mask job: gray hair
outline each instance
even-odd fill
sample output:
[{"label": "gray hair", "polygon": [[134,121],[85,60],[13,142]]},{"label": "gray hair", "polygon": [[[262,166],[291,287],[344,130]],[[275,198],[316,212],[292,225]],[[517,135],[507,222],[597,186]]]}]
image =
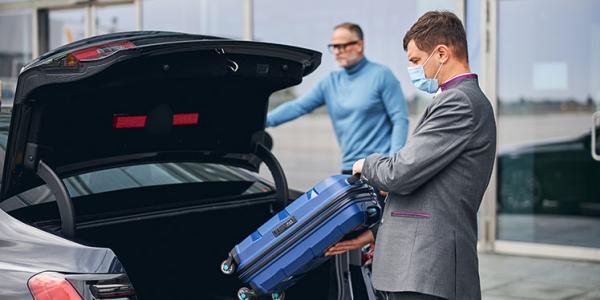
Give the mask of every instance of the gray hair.
[{"label": "gray hair", "polygon": [[335,26],[334,29],[335,30],[342,28],[346,29],[355,34],[356,34],[360,41],[364,39],[364,35],[362,30],[360,26],[358,24],[347,22],[345,22]]}]

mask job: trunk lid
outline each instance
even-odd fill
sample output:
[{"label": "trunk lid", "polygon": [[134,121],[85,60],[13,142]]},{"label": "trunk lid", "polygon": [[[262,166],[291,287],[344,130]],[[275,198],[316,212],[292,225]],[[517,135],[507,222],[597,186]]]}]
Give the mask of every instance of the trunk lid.
[{"label": "trunk lid", "polygon": [[37,165],[42,161],[49,166],[61,177],[114,166],[140,163],[191,160],[226,160],[250,168],[257,168],[256,146],[266,141],[264,129],[269,96],[275,91],[298,84],[320,64],[321,54],[315,51],[289,46],[162,32],[138,32],[100,36],[62,47],[39,58],[24,68],[19,76],[8,141],[0,195],[3,200],[43,183],[36,174]]}]

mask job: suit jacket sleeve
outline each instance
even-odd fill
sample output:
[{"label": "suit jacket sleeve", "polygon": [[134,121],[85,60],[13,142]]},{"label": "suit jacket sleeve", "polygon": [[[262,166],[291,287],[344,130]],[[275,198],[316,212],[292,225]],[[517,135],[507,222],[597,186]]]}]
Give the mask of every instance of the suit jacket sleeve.
[{"label": "suit jacket sleeve", "polygon": [[455,88],[446,92],[439,101],[433,104],[426,113],[425,119],[418,126],[403,149],[393,155],[389,156],[374,154],[367,157],[364,163],[362,174],[373,186],[381,190],[399,194],[410,194],[432,178],[464,151],[472,135],[474,122],[472,106],[466,95]]}]

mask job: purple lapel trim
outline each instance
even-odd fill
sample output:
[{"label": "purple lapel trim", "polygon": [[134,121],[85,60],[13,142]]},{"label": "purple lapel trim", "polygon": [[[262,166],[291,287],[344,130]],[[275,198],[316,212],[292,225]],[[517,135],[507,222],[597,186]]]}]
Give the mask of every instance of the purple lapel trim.
[{"label": "purple lapel trim", "polygon": [[407,212],[393,211],[391,214],[392,217],[412,217],[429,218],[433,215],[427,213],[423,213]]}]

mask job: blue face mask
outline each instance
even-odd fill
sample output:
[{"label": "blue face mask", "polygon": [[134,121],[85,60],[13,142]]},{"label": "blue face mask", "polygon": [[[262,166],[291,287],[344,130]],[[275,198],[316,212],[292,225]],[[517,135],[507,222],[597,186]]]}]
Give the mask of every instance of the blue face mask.
[{"label": "blue face mask", "polygon": [[426,78],[425,74],[424,67],[436,51],[436,49],[426,60],[423,65],[419,65],[408,67],[408,71],[411,81],[415,87],[423,91],[430,93],[434,93],[439,89],[438,81],[436,78],[443,64],[441,64],[433,78],[431,79]]}]

